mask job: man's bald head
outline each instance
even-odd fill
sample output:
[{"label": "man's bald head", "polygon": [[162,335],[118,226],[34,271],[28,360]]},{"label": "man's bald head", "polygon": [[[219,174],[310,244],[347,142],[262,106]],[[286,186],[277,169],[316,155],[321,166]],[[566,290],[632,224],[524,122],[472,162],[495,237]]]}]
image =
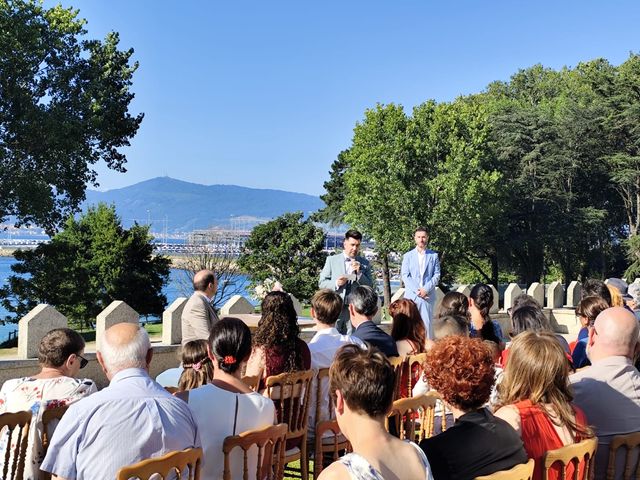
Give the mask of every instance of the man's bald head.
[{"label": "man's bald head", "polygon": [[137,368],[148,369],[148,365],[151,359],[151,347],[149,338],[147,332],[137,324],[131,323],[119,323],[106,330],[102,342],[98,355],[104,370],[110,378],[118,372],[128,368]]},{"label": "man's bald head", "polygon": [[210,270],[200,270],[195,274],[193,278],[193,282],[194,290],[204,293],[211,298],[215,294],[216,286],[216,280],[215,273]]},{"label": "man's bald head", "polygon": [[621,307],[615,307],[606,309],[599,314],[596,318],[593,329],[590,333],[590,347],[589,356],[593,361],[611,356],[625,356],[632,359],[638,341],[639,329],[638,321],[633,313]]}]

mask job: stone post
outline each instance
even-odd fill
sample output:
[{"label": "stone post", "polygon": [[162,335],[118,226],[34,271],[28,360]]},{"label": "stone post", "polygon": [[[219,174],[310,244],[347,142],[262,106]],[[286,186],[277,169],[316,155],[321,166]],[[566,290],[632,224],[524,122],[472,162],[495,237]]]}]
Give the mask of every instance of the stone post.
[{"label": "stone post", "polygon": [[113,325],[120,323],[132,323],[139,324],[139,314],[123,301],[114,301],[97,316],[96,325],[96,350],[100,350],[102,338],[106,330]]},{"label": "stone post", "polygon": [[574,280],[569,285],[567,289],[567,296],[566,307],[576,307],[579,303],[581,299],[581,283]]},{"label": "stone post", "polygon": [[504,299],[504,310],[506,311],[513,306],[513,301],[517,296],[522,294],[521,288],[515,283],[510,283],[507,288],[505,292]]},{"label": "stone post", "polygon": [[493,294],[493,304],[490,309],[490,313],[498,313],[499,311],[499,293],[495,286],[491,284],[489,284],[489,286],[492,290]]},{"label": "stone post", "polygon": [[[296,313],[299,317],[301,314],[303,309],[301,303],[294,295],[290,294],[289,294],[293,303]],[[254,311],[250,312],[253,313],[253,312]]]},{"label": "stone post", "polygon": [[162,318],[162,343],[166,345],[171,345],[180,344],[182,340],[181,320],[181,316],[188,299],[184,297],[177,297],[163,313]]},{"label": "stone post", "polygon": [[549,286],[547,290],[547,308],[562,308],[563,304],[564,291],[563,286],[560,281],[553,281]]},{"label": "stone post", "polygon": [[67,319],[52,306],[45,304],[39,304],[34,308],[25,316],[19,320],[18,329],[18,359],[24,359],[33,358],[38,356],[38,348],[41,340],[48,332],[56,328],[63,328],[67,327]]},{"label": "stone post", "polygon": [[[231,316],[237,314],[254,314],[254,308],[252,304],[245,298],[240,295],[234,295],[226,302],[220,310],[220,317]],[[295,301],[294,304],[295,307]]]},{"label": "stone post", "polygon": [[460,284],[456,290],[456,292],[457,292],[461,293],[467,297],[469,297],[471,290],[471,286],[467,284],[462,284],[461,286]]},{"label": "stone post", "polygon": [[390,300],[391,303],[402,298],[404,298],[405,289],[402,287],[401,287],[393,294]]},{"label": "stone post", "polygon": [[440,288],[441,287],[436,287],[435,290],[435,297],[434,310],[432,313],[432,320],[434,319],[438,312],[445,294],[443,292]]},{"label": "stone post", "polygon": [[535,299],[539,303],[542,308],[545,303],[545,291],[544,286],[538,282],[533,282],[527,290],[527,294]]},{"label": "stone post", "polygon": [[382,302],[380,297],[378,294],[377,305],[378,308],[376,313],[372,319],[373,324],[380,324],[382,321],[382,312],[383,314],[382,307]]}]

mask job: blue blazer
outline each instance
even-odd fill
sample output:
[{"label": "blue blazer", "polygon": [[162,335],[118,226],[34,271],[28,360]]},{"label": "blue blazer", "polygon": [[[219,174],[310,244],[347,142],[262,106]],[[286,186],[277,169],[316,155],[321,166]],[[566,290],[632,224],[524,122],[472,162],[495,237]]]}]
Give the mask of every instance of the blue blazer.
[{"label": "blue blazer", "polygon": [[[420,282],[421,274],[419,264],[418,252],[415,247],[414,249],[406,253],[403,257],[401,269],[401,274],[405,289],[405,297],[412,300],[417,303],[423,300],[416,294],[420,286]],[[425,270],[422,276],[423,283],[423,287],[427,292],[429,296],[428,301],[433,304],[435,301],[434,291],[440,280],[440,266],[437,252],[430,250],[426,250],[425,266]]]},{"label": "blue blazer", "polygon": [[398,351],[395,342],[391,336],[386,333],[371,321],[366,321],[360,325],[353,331],[352,335],[380,349],[387,357],[398,356]]}]

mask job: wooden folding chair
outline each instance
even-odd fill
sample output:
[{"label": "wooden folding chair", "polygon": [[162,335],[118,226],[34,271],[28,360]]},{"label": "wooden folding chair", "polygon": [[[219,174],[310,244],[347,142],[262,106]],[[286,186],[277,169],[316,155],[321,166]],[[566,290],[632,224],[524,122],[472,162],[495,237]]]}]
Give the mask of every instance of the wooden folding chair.
[{"label": "wooden folding chair", "polygon": [[[141,461],[137,463],[120,469],[117,473],[117,480],[128,480],[131,478],[137,478],[141,480],[147,480],[156,475],[160,475],[162,479],[170,478],[169,475],[175,472],[178,478],[193,480],[199,480],[200,476],[201,462],[203,453],[201,448],[189,448],[184,450],[170,452],[162,456]],[[182,476],[188,472],[188,476]]]},{"label": "wooden folding chair", "polygon": [[423,366],[426,361],[427,353],[422,353],[418,354],[407,356],[407,365],[406,369],[407,375],[407,396],[410,397],[412,396],[412,392],[416,382],[422,374],[423,370]]},{"label": "wooden folding chair", "polygon": [[[50,442],[52,426],[52,422],[54,421],[58,422],[67,410],[69,406],[61,406],[45,410],[42,417],[43,426],[41,439],[42,449],[42,459],[45,456]],[[47,472],[41,472],[40,476],[40,480],[47,480],[51,478],[51,474]]]},{"label": "wooden folding chair", "polygon": [[[434,416],[434,422],[430,426],[426,433],[426,438],[433,436],[435,432],[435,423],[436,421],[440,422],[441,429],[438,433],[444,432],[448,427],[453,425],[454,421],[453,416],[451,412],[447,407],[444,401],[436,391],[432,390],[427,393],[435,397],[437,407],[439,404],[441,415],[439,416]],[[451,420],[451,425],[448,425],[447,419],[450,418]]]},{"label": "wooden folding chair", "polygon": [[242,376],[241,380],[253,391],[258,391],[259,384],[260,380],[260,375],[256,375],[248,376],[244,375],[246,376]]},{"label": "wooden folding chair", "polygon": [[280,424],[266,427],[261,429],[244,432],[239,435],[226,437],[223,444],[224,463],[223,480],[230,480],[234,478],[240,478],[239,472],[231,472],[230,454],[237,446],[243,450],[243,479],[248,479],[250,474],[249,456],[248,452],[254,445],[257,449],[255,480],[282,480],[284,475],[284,466],[285,444],[288,427],[284,422]]},{"label": "wooden folding chair", "polygon": [[309,461],[307,443],[308,412],[311,389],[311,383],[314,374],[312,370],[306,370],[267,377],[265,381],[266,389],[266,395],[273,400],[276,406],[277,422],[288,424],[287,440],[300,439],[300,448],[296,447],[285,452],[285,464],[300,459],[301,475],[304,480],[308,479],[308,465]]},{"label": "wooden folding chair", "polygon": [[[342,433],[335,419],[335,414],[333,400],[327,386],[329,381],[329,367],[318,370],[316,377],[315,390],[312,394],[315,395],[315,438],[310,440],[310,446],[313,450],[314,454],[314,478],[317,478],[323,468],[323,460],[326,454],[332,453],[332,458],[337,459],[340,451],[345,451],[350,449],[350,443]],[[322,409],[323,400],[328,400],[328,405],[326,411]],[[325,399],[325,395],[329,398]]]},{"label": "wooden folding chair", "polygon": [[[30,411],[22,411],[13,413],[5,413],[0,415],[0,434],[5,434],[5,429],[8,430],[7,446],[3,460],[2,477],[5,480],[22,480],[24,473],[25,459],[27,450],[30,425],[32,415]],[[10,444],[15,444],[13,450]]]},{"label": "wooden folding chair", "polygon": [[[560,463],[562,468],[561,473],[561,479],[565,479],[567,475],[567,467],[573,464],[574,470],[572,480],[590,480],[593,472],[594,457],[597,446],[597,437],[592,437],[575,444],[567,445],[558,449],[548,451],[542,456],[543,476],[543,480],[550,480],[549,470],[554,464]],[[579,467],[583,465],[583,470]]]},{"label": "wooden folding chair", "polygon": [[433,392],[414,397],[397,400],[393,402],[392,408],[385,421],[385,425],[388,431],[391,420],[397,427],[397,433],[400,439],[407,439],[415,442],[419,442],[425,438],[428,438],[428,433],[433,431],[434,414],[437,397]]},{"label": "wooden folding chair", "polygon": [[508,470],[501,471],[488,475],[475,477],[475,480],[532,480],[535,463],[533,459],[529,459],[527,463],[514,466],[514,467]]},{"label": "wooden folding chair", "polygon": [[[629,433],[631,434],[613,436],[609,448],[609,456],[606,477],[607,480],[613,480],[620,477],[621,471],[623,480],[629,480],[633,478],[640,479],[640,453],[638,450],[640,446],[640,432]],[[625,448],[626,452],[624,456],[624,463],[617,462],[618,456],[618,452],[621,447]]]}]

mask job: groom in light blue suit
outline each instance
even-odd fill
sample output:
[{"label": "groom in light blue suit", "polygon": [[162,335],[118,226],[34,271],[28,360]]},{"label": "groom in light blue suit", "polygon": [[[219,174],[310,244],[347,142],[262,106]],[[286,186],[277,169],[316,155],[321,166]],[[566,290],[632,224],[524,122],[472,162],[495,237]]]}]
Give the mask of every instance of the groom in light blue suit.
[{"label": "groom in light blue suit", "polygon": [[433,331],[431,325],[435,300],[435,291],[440,279],[440,266],[437,252],[426,249],[429,238],[428,231],[423,227],[418,227],[415,232],[414,237],[416,248],[406,253],[403,257],[401,269],[401,274],[405,289],[404,297],[415,302],[420,312],[429,339],[433,339]]}]

